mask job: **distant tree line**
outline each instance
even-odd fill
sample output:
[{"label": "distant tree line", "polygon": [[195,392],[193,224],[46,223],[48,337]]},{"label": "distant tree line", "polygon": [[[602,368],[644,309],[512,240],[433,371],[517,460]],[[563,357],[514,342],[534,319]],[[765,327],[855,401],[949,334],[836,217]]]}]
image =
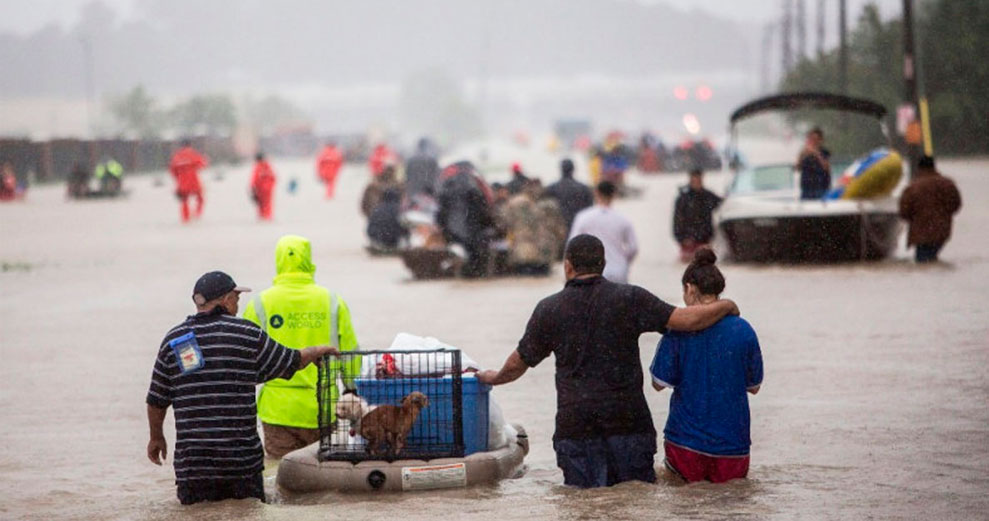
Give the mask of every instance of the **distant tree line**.
[{"label": "distant tree line", "polygon": [[[986,58],[989,47],[989,1],[925,0],[920,3],[915,21],[920,85],[930,104],[931,124],[935,150],[939,154],[989,154],[989,80],[989,62]],[[849,39],[848,95],[868,98],[884,104],[893,116],[904,98],[902,33],[903,25],[901,18],[883,22],[875,4],[868,4],[863,10]],[[781,80],[781,91],[814,91],[839,92],[839,52],[838,48],[802,61]]]},{"label": "distant tree line", "polygon": [[193,95],[166,107],[148,93],[145,87],[138,85],[126,93],[108,98],[106,105],[113,120],[108,130],[112,134],[122,134],[140,138],[157,138],[167,134],[177,135],[230,136],[239,125],[247,125],[262,134],[269,132],[282,125],[298,123],[307,119],[301,110],[288,101],[276,96],[268,96],[260,99],[246,98],[236,104],[230,95],[217,93]]}]

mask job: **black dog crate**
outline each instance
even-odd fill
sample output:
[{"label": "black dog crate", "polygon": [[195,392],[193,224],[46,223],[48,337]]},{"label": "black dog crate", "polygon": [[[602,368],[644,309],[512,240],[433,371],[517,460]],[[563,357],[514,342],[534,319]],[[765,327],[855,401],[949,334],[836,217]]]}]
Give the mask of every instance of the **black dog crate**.
[{"label": "black dog crate", "polygon": [[[319,362],[318,390],[320,442],[319,458],[323,461],[336,460],[356,462],[368,460],[429,459],[465,456],[463,377],[461,371],[461,354],[459,350],[434,350],[430,351],[363,351],[324,357]],[[421,393],[429,403],[421,408],[405,435],[404,447],[397,452],[385,436],[378,440],[368,440],[362,436],[362,431],[374,435],[376,425],[388,424],[382,429],[402,432],[401,423],[382,420],[382,412],[372,413],[378,407],[402,407],[403,400],[416,392]],[[485,390],[483,416],[485,445],[487,437],[487,394]],[[411,409],[424,400],[420,397],[404,407]],[[473,386],[477,386],[475,377],[468,377]],[[368,414],[373,414],[374,418],[364,421]],[[478,411],[471,410],[470,414],[477,417]],[[476,422],[470,422],[472,432]]]}]

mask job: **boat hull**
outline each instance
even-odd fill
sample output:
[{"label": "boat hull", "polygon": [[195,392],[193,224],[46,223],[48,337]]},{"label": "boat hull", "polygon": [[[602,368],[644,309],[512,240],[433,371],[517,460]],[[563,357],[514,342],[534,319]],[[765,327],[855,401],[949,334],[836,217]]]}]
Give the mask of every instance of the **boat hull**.
[{"label": "boat hull", "polygon": [[725,219],[719,223],[719,229],[728,246],[733,260],[740,262],[757,262],[818,263],[878,260],[885,258],[895,249],[901,225],[895,213],[863,213],[844,214],[772,216]]}]

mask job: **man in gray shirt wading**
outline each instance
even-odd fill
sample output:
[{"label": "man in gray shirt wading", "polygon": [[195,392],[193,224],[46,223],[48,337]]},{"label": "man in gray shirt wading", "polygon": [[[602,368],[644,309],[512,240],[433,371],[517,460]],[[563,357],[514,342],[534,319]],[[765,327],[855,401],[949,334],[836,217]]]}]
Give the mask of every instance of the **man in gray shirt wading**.
[{"label": "man in gray shirt wading", "polygon": [[586,209],[576,215],[569,235],[571,239],[582,234],[588,234],[597,237],[604,245],[606,265],[602,276],[612,282],[627,283],[630,265],[638,253],[637,239],[630,221],[611,207],[617,188],[612,182],[605,181],[598,184],[595,195],[596,205]]}]

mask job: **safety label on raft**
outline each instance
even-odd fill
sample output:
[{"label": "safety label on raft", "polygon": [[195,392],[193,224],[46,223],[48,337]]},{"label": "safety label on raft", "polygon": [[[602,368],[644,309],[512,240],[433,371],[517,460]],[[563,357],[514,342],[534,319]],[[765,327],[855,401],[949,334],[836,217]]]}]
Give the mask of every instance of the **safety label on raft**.
[{"label": "safety label on raft", "polygon": [[418,467],[402,467],[402,482],[403,490],[423,490],[460,487],[465,487],[467,483],[466,476],[466,468],[464,463],[441,465]]}]

